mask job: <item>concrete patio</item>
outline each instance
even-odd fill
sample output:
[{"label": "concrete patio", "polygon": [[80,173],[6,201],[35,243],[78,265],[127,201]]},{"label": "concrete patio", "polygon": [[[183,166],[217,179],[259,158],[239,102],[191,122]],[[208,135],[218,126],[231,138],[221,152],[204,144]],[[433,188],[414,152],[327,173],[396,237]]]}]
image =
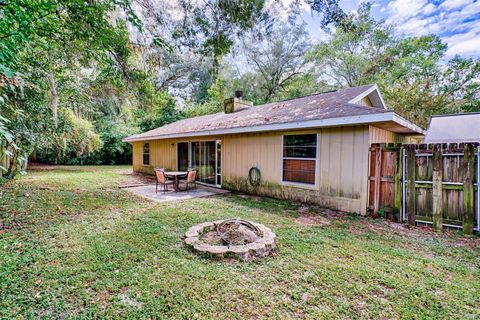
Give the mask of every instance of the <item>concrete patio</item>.
[{"label": "concrete patio", "polygon": [[229,191],[217,188],[209,187],[202,185],[197,185],[197,190],[193,190],[176,192],[170,190],[166,192],[163,192],[160,187],[158,193],[156,193],[156,188],[155,184],[150,184],[146,185],[135,186],[127,187],[122,188],[129,192],[156,202],[161,202],[181,200],[212,196],[213,195],[228,193]]}]

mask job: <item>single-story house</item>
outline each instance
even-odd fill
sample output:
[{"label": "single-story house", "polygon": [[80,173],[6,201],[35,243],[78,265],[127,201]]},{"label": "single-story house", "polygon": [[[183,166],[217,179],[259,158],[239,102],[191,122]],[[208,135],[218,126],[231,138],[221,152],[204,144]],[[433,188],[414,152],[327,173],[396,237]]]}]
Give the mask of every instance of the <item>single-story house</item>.
[{"label": "single-story house", "polygon": [[464,113],[432,116],[430,119],[424,142],[428,144],[433,143],[457,143],[476,142],[480,142],[480,112],[473,112],[471,113]]},{"label": "single-story house", "polygon": [[[329,92],[309,95],[304,97],[256,106],[242,99],[241,92],[235,92],[235,98],[225,100],[224,112],[181,120],[147,132],[131,136],[123,140],[133,145],[133,171],[151,173],[156,166],[177,170],[185,170],[189,167],[196,167],[199,171],[199,181],[209,185],[279,198],[315,203],[330,208],[349,212],[366,213],[368,189],[369,161],[369,147],[372,143],[395,142],[410,142],[410,137],[423,136],[423,129],[388,110],[376,85],[368,85]],[[251,168],[258,168],[260,175],[260,181],[248,179]]]}]

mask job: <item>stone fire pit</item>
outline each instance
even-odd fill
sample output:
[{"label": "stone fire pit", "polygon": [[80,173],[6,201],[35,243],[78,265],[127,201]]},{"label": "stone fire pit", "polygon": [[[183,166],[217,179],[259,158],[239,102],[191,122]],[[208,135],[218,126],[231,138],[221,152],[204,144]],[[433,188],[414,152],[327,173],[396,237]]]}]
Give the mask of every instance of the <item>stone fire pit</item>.
[{"label": "stone fire pit", "polygon": [[263,225],[240,219],[226,219],[198,224],[192,227],[186,232],[184,241],[187,246],[192,249],[195,253],[219,259],[228,258],[234,258],[245,261],[252,260],[258,257],[264,257],[269,255],[275,250],[275,234],[268,228]]}]

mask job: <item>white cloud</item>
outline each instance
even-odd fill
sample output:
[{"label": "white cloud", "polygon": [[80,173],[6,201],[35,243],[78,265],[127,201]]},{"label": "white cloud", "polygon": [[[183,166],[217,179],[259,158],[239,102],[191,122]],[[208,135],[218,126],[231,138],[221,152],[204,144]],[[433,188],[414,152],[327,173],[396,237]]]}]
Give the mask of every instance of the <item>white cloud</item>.
[{"label": "white cloud", "polygon": [[387,8],[393,17],[402,21],[406,20],[417,15],[418,13],[423,11],[424,7],[428,5],[428,2],[425,0],[395,0],[388,3]]},{"label": "white cloud", "polygon": [[456,34],[445,38],[444,40],[448,43],[449,46],[447,52],[447,56],[451,57],[458,54],[464,56],[478,56],[480,49],[480,28],[464,33]]},{"label": "white cloud", "polygon": [[430,3],[429,3],[423,7],[423,14],[425,15],[429,15],[433,13],[437,10],[437,8],[434,4]]},{"label": "white cloud", "polygon": [[395,24],[400,32],[408,36],[418,36],[430,34],[438,34],[449,46],[446,56],[450,57],[456,54],[465,55],[480,55],[480,19],[471,19],[480,13],[480,1],[474,0],[446,0],[440,3],[435,4],[426,0],[392,0],[386,7],[387,22]]},{"label": "white cloud", "polygon": [[288,17],[292,14],[294,10],[298,10],[301,12],[305,12],[309,11],[310,7],[308,5],[306,1],[301,1],[299,2],[295,0],[267,0],[265,6],[269,12],[271,14],[280,19],[284,21],[288,19]]},{"label": "white cloud", "polygon": [[462,7],[472,2],[471,0],[447,0],[440,4],[440,7],[450,10]]}]

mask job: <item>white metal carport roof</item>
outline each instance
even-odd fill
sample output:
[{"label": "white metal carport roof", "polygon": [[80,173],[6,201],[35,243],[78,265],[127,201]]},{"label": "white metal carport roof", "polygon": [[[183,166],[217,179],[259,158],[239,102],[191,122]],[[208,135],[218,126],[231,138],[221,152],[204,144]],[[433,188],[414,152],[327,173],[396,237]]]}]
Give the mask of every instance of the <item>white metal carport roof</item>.
[{"label": "white metal carport roof", "polygon": [[442,115],[432,116],[428,127],[424,142],[428,144],[433,143],[451,143],[474,142],[480,142],[480,112],[476,113],[466,113],[446,115]]}]

